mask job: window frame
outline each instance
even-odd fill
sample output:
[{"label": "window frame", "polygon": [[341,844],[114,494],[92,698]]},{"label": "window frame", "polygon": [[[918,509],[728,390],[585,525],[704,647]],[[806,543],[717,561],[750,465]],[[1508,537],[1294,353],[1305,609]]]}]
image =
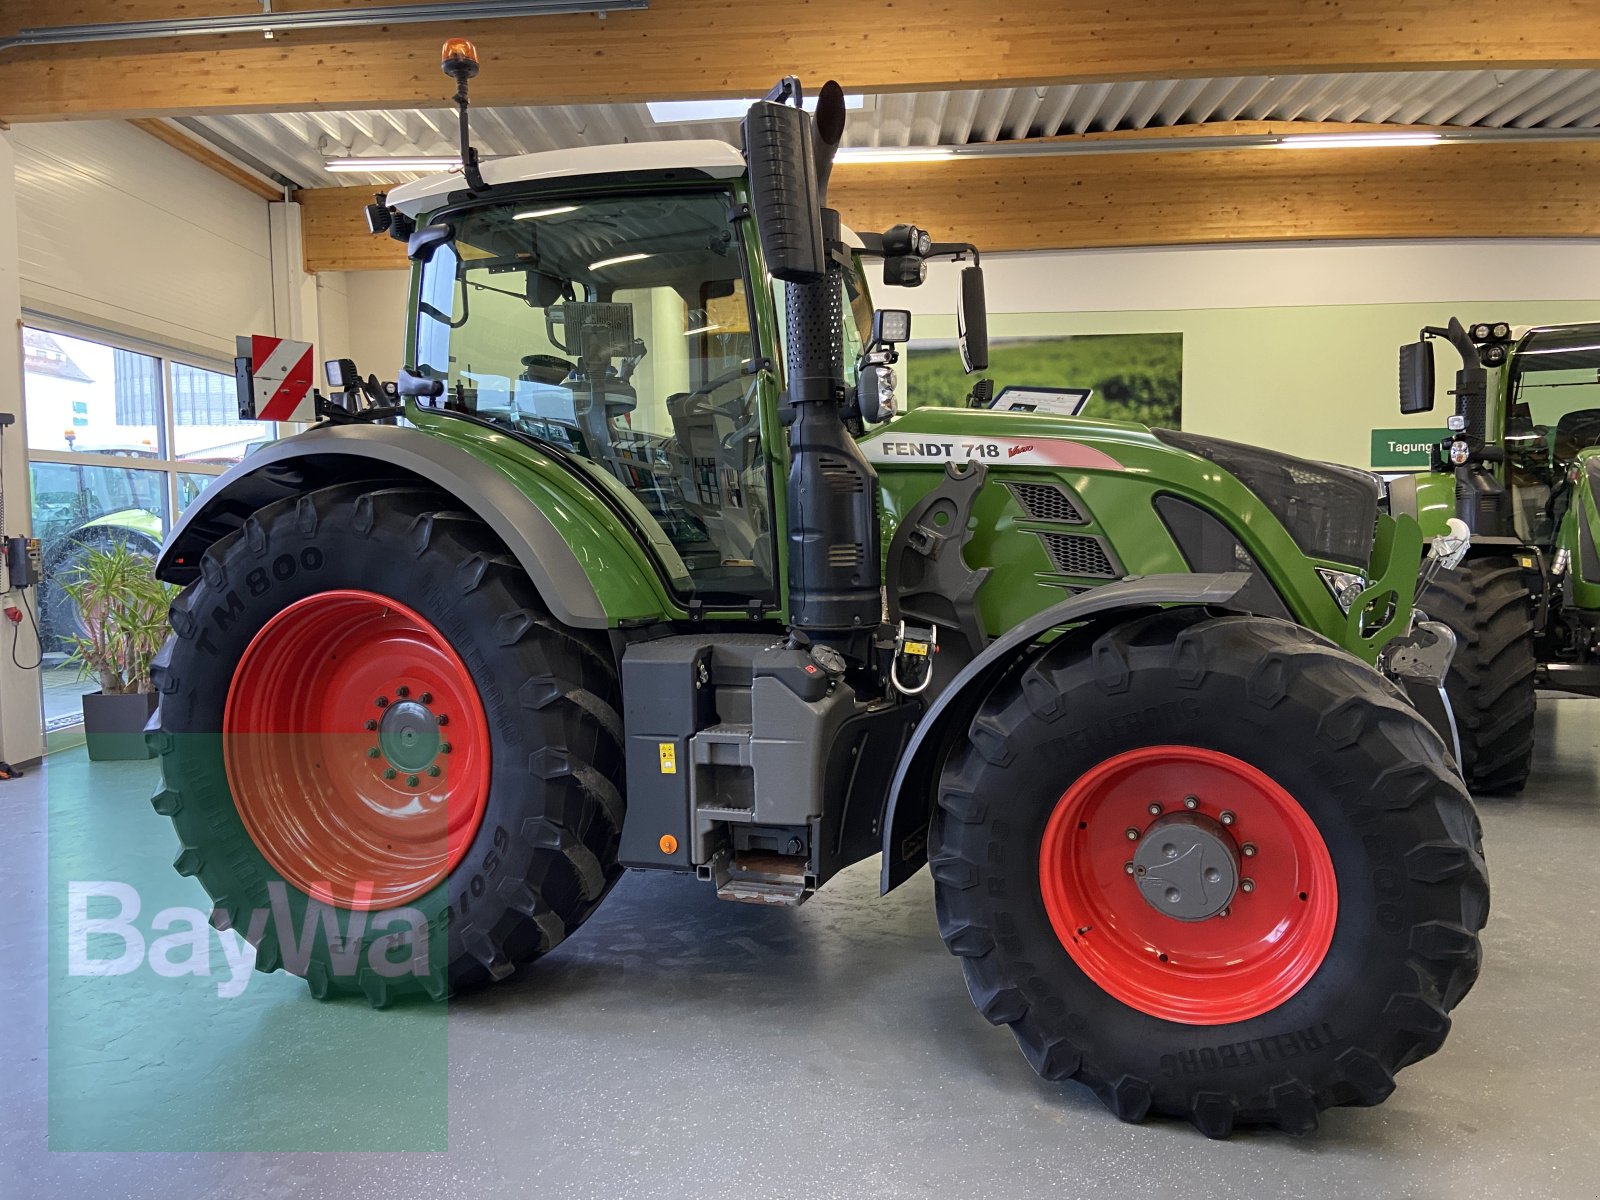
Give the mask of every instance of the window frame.
[{"label": "window frame", "polygon": [[[159,449],[156,457],[136,460],[127,456],[86,451],[52,451],[25,446],[27,461],[78,466],[116,467],[160,472],[165,475],[163,491],[167,508],[162,521],[168,531],[180,518],[179,475],[221,476],[230,466],[199,462],[174,457],[178,426],[173,398],[172,368],[174,364],[233,377],[233,361],[122,334],[34,310],[24,310],[20,326],[45,333],[85,341],[158,359],[159,363]],[[301,426],[288,422],[261,422],[272,426],[273,441],[297,432]],[[24,411],[26,407],[26,372],[21,382]],[[33,500],[30,481],[28,508],[31,528]]]}]

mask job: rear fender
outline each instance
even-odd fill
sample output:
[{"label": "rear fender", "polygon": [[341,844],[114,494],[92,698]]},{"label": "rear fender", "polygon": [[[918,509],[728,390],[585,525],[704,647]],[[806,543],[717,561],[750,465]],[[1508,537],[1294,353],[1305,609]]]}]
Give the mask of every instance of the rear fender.
[{"label": "rear fender", "polygon": [[[527,493],[482,458],[439,438],[400,426],[323,426],[267,445],[222,475],[186,510],[163,547],[155,569],[159,578],[184,585],[197,578],[201,559],[207,547],[237,530],[251,514],[267,504],[321,487],[365,480],[378,485],[416,483],[439,488],[484,520],[528,574],[553,615],[566,626],[602,629],[621,618],[654,616],[650,601],[635,602],[642,612],[609,612],[595,583],[559,529]],[[628,578],[640,570],[620,546],[608,563],[608,599],[623,595],[650,596],[653,582]]]},{"label": "rear fender", "polygon": [[992,642],[945,687],[918,725],[887,794],[882,817],[882,861],[881,890],[885,893],[907,880],[926,862],[928,828],[938,778],[950,747],[971,720],[985,697],[1004,679],[1033,659],[1040,638],[1063,627],[1132,616],[1161,606],[1190,605],[1237,610],[1236,596],[1253,578],[1247,572],[1205,575],[1187,574],[1152,575],[1100,586],[1043,610]]}]

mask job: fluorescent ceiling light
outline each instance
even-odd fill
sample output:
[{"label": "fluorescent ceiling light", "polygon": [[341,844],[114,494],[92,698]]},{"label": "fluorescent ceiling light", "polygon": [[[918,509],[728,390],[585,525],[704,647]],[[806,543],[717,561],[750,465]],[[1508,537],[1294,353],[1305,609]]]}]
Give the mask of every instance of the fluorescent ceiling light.
[{"label": "fluorescent ceiling light", "polygon": [[589,271],[597,270],[616,265],[643,260],[655,256],[650,253],[634,253],[605,259],[589,264]]},{"label": "fluorescent ceiling light", "polygon": [[926,147],[844,147],[837,152],[835,161],[841,163],[881,163],[946,161],[956,156],[956,148],[947,146]]},{"label": "fluorescent ceiling light", "polygon": [[514,220],[534,220],[569,213],[577,211],[577,205],[566,205],[536,210],[521,212],[514,214]]},{"label": "fluorescent ceiling light", "polygon": [[425,172],[441,172],[460,169],[462,160],[457,156],[354,156],[330,158],[325,161],[325,168],[332,172],[359,173]]},{"label": "fluorescent ceiling light", "polygon": [[1361,147],[1411,146],[1438,144],[1444,140],[1442,133],[1426,132],[1375,132],[1368,133],[1291,135],[1283,137],[1275,144],[1282,148],[1338,148]]},{"label": "fluorescent ceiling light", "polygon": [[[653,121],[659,124],[685,123],[698,121],[737,120],[744,118],[756,99],[728,99],[680,101],[648,102],[646,106]],[[865,104],[864,96],[859,94],[845,94],[846,110],[861,110]],[[804,100],[804,108],[814,112],[817,98],[814,94]]]}]

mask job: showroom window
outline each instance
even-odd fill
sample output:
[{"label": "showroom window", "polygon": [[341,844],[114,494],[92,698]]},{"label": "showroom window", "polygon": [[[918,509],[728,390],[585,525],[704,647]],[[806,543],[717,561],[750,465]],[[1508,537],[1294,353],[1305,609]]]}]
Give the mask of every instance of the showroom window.
[{"label": "showroom window", "polygon": [[33,598],[43,646],[41,672],[46,732],[69,728],[81,721],[81,695],[99,687],[70,660],[72,635],[81,629],[80,617],[64,589],[91,550],[121,544],[153,557],[173,519],[231,464],[240,461],[252,446],[278,436],[274,423],[239,420],[231,363],[202,359],[40,322],[23,328],[24,386],[34,533],[41,541],[43,578]]}]

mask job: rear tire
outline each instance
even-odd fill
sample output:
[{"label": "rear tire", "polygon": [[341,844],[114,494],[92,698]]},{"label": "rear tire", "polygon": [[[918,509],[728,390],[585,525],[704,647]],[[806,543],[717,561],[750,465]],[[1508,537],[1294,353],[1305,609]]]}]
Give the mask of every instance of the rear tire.
[{"label": "rear tire", "polygon": [[1446,681],[1446,692],[1456,719],[1462,759],[1462,773],[1471,792],[1485,794],[1514,794],[1522,790],[1530,772],[1533,751],[1537,661],[1530,601],[1520,566],[1504,556],[1468,559],[1453,571],[1441,572],[1418,598],[1417,604],[1430,618],[1446,624],[1457,637],[1457,648]]},{"label": "rear tire", "polygon": [[[434,997],[501,978],[557,945],[589,916],[622,873],[616,857],[623,814],[621,728],[616,674],[608,649],[552,621],[524,572],[478,519],[431,490],[354,484],[326,488],[263,508],[205,553],[198,578],[171,607],[173,634],[155,662],[157,744],[164,776],[152,806],[172,819],[181,847],[174,867],[200,881],[215,902],[213,925],[235,929],[257,947],[256,969],[302,974],[316,997],[361,992],[376,1006],[416,992]],[[404,713],[414,727],[369,733],[383,707],[348,705],[301,710],[298,699],[319,689],[339,701],[346,696],[326,680],[373,646],[369,623],[323,654],[282,655],[240,676],[242,663],[259,662],[290,615],[349,606],[351,596],[389,601],[415,622],[416,641],[377,657],[377,668],[420,681],[398,694],[439,709]],[[390,798],[382,771],[391,760],[392,792],[417,779],[394,803],[399,818],[449,813],[453,841],[420,842],[418,874],[395,876],[403,886],[362,893],[364,875],[341,878],[342,865],[409,848],[401,825],[365,825],[375,797]],[[326,836],[323,812],[349,792],[351,816],[338,838]],[[431,651],[460,668],[431,685],[423,662]],[[413,756],[417,736],[430,736],[440,724],[433,766]],[[424,686],[454,690],[455,721]],[[308,732],[293,727],[307,710],[334,714]],[[458,838],[457,813],[477,814]],[[394,897],[363,910],[361,895]]]},{"label": "rear tire", "polygon": [[[1307,1133],[1330,1105],[1379,1103],[1393,1090],[1393,1072],[1438,1050],[1451,1024],[1448,1015],[1476,980],[1488,897],[1477,818],[1437,736],[1377,673],[1302,628],[1269,619],[1179,611],[1129,621],[1092,637],[1064,637],[985,702],[943,770],[930,841],[939,930],[962,966],[974,1003],[990,1022],[1009,1025],[1030,1063],[1045,1079],[1081,1081],[1124,1120],[1155,1113],[1185,1117],[1214,1138],[1248,1123]],[[1163,837],[1196,816],[1235,848],[1240,878],[1214,915],[1177,920],[1145,895],[1128,866],[1159,826]],[[1177,772],[1077,809],[1087,780],[1165,752],[1178,760]],[[1292,962],[1276,955],[1275,921],[1285,944],[1301,939]]]}]

